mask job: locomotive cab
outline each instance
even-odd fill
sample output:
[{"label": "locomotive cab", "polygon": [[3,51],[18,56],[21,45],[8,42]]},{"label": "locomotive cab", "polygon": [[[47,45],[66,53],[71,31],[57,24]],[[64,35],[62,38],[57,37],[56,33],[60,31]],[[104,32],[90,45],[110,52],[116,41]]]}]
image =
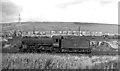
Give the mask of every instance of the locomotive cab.
[{"label": "locomotive cab", "polygon": [[53,36],[52,38],[54,42],[53,43],[53,51],[57,52],[61,52],[61,48],[62,42],[63,37],[61,36]]}]

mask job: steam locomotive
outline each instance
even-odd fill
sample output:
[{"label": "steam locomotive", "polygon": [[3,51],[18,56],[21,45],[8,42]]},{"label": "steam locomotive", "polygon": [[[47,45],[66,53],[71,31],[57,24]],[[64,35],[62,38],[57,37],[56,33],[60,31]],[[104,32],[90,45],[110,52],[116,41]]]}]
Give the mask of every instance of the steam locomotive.
[{"label": "steam locomotive", "polygon": [[19,49],[21,50],[19,51],[26,52],[44,52],[42,51],[49,52],[77,52],[86,53],[90,53],[91,51],[90,42],[89,38],[90,40],[90,37],[82,36],[55,36],[51,37],[26,37],[22,38],[22,45]]},{"label": "steam locomotive", "polygon": [[22,44],[20,48],[19,46],[20,53],[21,51],[24,52],[75,52],[86,53],[90,53],[92,52],[94,47],[96,46],[92,45],[94,46],[91,45],[91,41],[97,41],[95,42],[100,41],[104,41],[114,39],[118,39],[115,37],[107,37],[106,39],[106,36],[67,36],[69,35],[65,36],[62,36],[58,35],[60,36],[55,36],[49,37],[45,36],[47,37],[23,37],[21,41],[22,41],[21,45]]}]

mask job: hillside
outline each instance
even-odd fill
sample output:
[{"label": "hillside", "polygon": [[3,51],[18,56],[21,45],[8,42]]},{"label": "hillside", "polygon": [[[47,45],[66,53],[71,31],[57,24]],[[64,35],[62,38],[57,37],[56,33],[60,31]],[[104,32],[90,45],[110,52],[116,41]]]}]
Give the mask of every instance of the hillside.
[{"label": "hillside", "polygon": [[81,27],[79,28],[83,31],[87,31],[100,32],[104,32],[117,33],[118,31],[118,25],[109,24],[105,24],[93,23],[84,23],[70,22],[21,22],[21,24],[14,22],[15,23],[11,23],[7,24],[9,23],[5,24],[2,24],[2,28],[3,32],[4,30],[19,29],[20,29],[21,26],[22,30],[27,31],[32,31],[33,29],[33,25],[35,29],[36,30],[42,31],[51,30],[78,30],[79,25]]}]

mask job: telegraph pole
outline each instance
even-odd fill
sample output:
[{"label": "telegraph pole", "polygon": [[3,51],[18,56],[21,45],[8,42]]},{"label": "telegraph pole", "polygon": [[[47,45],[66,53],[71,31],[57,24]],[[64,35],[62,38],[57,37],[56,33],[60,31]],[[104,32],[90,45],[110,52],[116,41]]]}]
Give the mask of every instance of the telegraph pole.
[{"label": "telegraph pole", "polygon": [[18,23],[19,24],[21,25],[20,29],[20,33],[22,36],[22,30],[21,19],[21,14],[19,12]]},{"label": "telegraph pole", "polygon": [[81,35],[82,34],[80,26],[78,27],[79,35]]},{"label": "telegraph pole", "polygon": [[21,14],[19,12],[18,22],[21,23]]},{"label": "telegraph pole", "polygon": [[80,31],[80,25],[78,28],[78,31]]},{"label": "telegraph pole", "polygon": [[[15,28],[14,31],[14,36],[16,37],[17,36],[17,32],[19,29],[16,29],[15,25],[16,25],[15,23],[14,28]],[[19,12],[18,17],[18,24],[21,24],[21,16]],[[21,32],[22,28],[20,28],[20,30]]]},{"label": "telegraph pole", "polygon": [[33,34],[35,34],[35,26],[33,26]]},{"label": "telegraph pole", "polygon": [[[21,14],[19,12],[18,23],[19,24],[21,25]],[[22,31],[22,25],[20,28],[20,31]]]}]

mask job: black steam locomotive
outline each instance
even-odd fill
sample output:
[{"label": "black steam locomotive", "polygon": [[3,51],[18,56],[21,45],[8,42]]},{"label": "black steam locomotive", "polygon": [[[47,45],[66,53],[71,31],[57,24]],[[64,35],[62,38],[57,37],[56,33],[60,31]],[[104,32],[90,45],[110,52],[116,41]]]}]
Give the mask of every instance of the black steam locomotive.
[{"label": "black steam locomotive", "polygon": [[91,51],[90,42],[89,38],[90,40],[90,37],[82,36],[55,36],[51,37],[26,37],[22,38],[22,45],[19,49],[21,50],[19,51],[26,52],[41,52],[45,51],[46,52],[77,52],[86,53],[90,53]]},{"label": "black steam locomotive", "polygon": [[[97,54],[102,53],[106,54],[106,52],[108,53],[109,52],[111,55],[111,53],[116,54],[116,51],[113,51],[113,48],[111,52],[111,49],[110,51],[101,52],[101,51],[99,52],[98,50],[100,49],[96,47],[98,46],[96,45],[99,45],[99,41],[107,41],[116,40],[119,38],[116,36],[111,36],[113,37],[109,36],[67,36],[69,35],[65,36],[60,36],[60,35],[58,36],[54,36],[50,37],[44,36],[46,37],[22,37],[21,42],[21,46],[19,48],[19,52],[29,52],[27,53],[31,52],[29,53],[34,52],[50,52],[55,53],[53,52],[57,53],[66,52],[64,53],[69,52],[75,52],[84,53],[91,54],[89,53]],[[108,44],[106,43],[102,43],[101,45]],[[104,46],[109,48],[109,46],[107,45]],[[94,41],[97,42],[97,44],[96,42],[93,46]]]}]

